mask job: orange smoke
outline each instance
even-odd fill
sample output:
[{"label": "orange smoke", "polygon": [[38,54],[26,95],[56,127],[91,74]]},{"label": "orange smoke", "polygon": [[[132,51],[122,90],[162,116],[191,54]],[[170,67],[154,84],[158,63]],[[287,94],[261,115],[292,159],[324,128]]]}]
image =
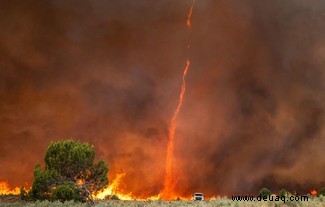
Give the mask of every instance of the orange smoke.
[{"label": "orange smoke", "polygon": [[0,181],[0,195],[6,195],[11,194],[18,195],[20,193],[20,189],[17,187],[13,188],[15,189],[10,189],[9,183],[4,181]]}]

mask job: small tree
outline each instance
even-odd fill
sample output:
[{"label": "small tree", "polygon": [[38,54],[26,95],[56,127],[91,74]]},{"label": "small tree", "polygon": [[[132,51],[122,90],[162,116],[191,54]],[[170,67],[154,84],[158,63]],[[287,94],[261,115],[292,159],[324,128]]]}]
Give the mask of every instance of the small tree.
[{"label": "small tree", "polygon": [[278,196],[282,197],[286,197],[290,195],[290,194],[286,189],[282,189],[278,192]]},{"label": "small tree", "polygon": [[260,196],[263,197],[271,196],[272,194],[272,193],[269,189],[265,188],[262,188],[259,192]]},{"label": "small tree", "polygon": [[107,175],[108,171],[108,164],[103,160],[101,160],[96,163],[94,161],[95,153],[94,146],[89,144],[71,140],[52,142],[47,149],[44,161],[45,161],[45,168],[43,171],[39,164],[35,166],[34,173],[34,178],[31,190],[29,192],[30,197],[35,200],[58,200],[62,201],[71,200],[79,201],[92,200],[92,192],[96,192],[105,187],[108,183]]}]

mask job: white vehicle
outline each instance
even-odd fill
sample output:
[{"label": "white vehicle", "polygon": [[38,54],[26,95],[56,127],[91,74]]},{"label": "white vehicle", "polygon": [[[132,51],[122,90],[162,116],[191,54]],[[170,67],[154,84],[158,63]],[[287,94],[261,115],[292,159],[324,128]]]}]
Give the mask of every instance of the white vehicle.
[{"label": "white vehicle", "polygon": [[193,200],[200,200],[200,201],[204,200],[204,195],[201,193],[194,193],[193,198]]}]

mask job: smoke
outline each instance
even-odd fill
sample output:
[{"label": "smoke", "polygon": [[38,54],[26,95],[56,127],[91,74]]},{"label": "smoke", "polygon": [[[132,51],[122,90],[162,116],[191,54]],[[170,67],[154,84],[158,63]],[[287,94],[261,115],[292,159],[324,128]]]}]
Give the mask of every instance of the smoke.
[{"label": "smoke", "polygon": [[[47,0],[41,1],[0,1],[1,16],[0,21],[0,162],[0,180],[7,180],[14,185],[22,185],[26,182],[31,183],[33,167],[37,162],[41,162],[50,141],[71,138],[89,142],[95,145],[98,158],[102,157],[109,162],[111,179],[119,171],[127,172],[122,188],[137,195],[152,195],[158,193],[163,186],[169,120],[176,106],[181,82],[181,78],[187,55],[192,59],[187,78],[187,89],[177,124],[175,139],[175,152],[177,167],[177,191],[185,195],[200,191],[208,195],[257,193],[260,188],[267,187],[274,191],[284,188],[302,193],[324,185],[325,162],[323,154],[324,139],[325,85],[323,67],[325,62],[324,17],[325,3],[304,0],[274,1],[233,0],[211,1],[196,1],[192,17],[192,27],[189,32],[185,24],[191,1],[62,1]],[[191,44],[190,55],[187,51],[187,41]]]}]

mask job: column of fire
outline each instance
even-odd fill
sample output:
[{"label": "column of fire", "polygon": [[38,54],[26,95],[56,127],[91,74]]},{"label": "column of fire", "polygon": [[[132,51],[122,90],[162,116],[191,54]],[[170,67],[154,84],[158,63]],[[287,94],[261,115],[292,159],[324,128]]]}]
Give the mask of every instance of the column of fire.
[{"label": "column of fire", "polygon": [[[180,91],[178,104],[175,111],[174,112],[170,122],[168,142],[166,160],[166,168],[164,184],[164,188],[161,193],[161,198],[168,200],[176,198],[177,196],[175,192],[175,187],[176,183],[173,169],[174,149],[174,144],[176,125],[178,115],[182,106],[184,96],[186,88],[186,77],[190,64],[190,60],[187,56],[185,67],[183,71],[182,82],[181,91]],[[195,1],[196,0],[193,0],[192,4],[188,13],[186,24],[189,30],[191,26],[191,18]],[[188,45],[188,50],[190,47],[188,43]]]}]

